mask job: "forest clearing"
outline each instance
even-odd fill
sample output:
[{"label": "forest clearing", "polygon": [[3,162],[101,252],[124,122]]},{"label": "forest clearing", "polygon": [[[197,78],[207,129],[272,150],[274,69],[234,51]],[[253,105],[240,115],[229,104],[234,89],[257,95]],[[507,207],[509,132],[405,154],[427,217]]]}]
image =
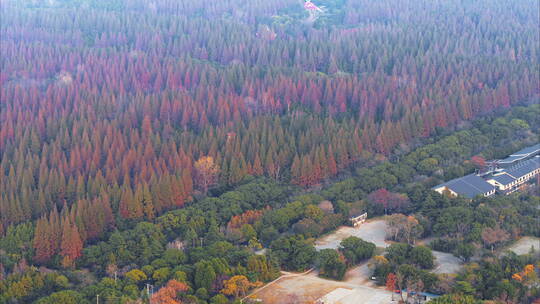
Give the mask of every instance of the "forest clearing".
[{"label": "forest clearing", "polygon": [[315,242],[315,247],[317,250],[328,249],[336,249],[339,247],[339,243],[344,239],[348,237],[353,236],[360,238],[366,241],[374,243],[378,247],[386,248],[389,244],[385,240],[387,226],[385,220],[379,219],[374,219],[366,222],[356,228],[347,226],[342,226],[334,232],[319,239]]},{"label": "forest clearing", "polygon": [[539,252],[540,250],[540,238],[536,237],[532,237],[526,236],[521,238],[516,242],[507,248],[511,251],[518,255],[526,254],[530,252],[533,247],[535,252]]},{"label": "forest clearing", "polygon": [[312,303],[318,299],[338,288],[353,289],[356,295],[361,295],[362,302],[346,303],[342,304],[378,304],[382,300],[391,300],[391,293],[381,288],[375,288],[368,284],[358,283],[365,278],[357,276],[362,272],[358,272],[360,266],[347,272],[345,280],[340,282],[321,278],[317,276],[318,272],[310,272],[309,274],[294,276],[288,276],[278,280],[270,286],[252,294],[249,298],[262,300],[262,303],[277,303],[290,304],[294,303],[303,304]]}]

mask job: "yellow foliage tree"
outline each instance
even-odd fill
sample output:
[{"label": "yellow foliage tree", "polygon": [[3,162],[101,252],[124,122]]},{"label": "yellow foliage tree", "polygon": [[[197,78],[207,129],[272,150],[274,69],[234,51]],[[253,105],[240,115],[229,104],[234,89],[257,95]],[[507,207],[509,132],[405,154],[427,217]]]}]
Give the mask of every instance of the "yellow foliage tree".
[{"label": "yellow foliage tree", "polygon": [[226,295],[233,295],[237,297],[245,295],[249,289],[257,287],[262,286],[262,282],[257,282],[251,283],[245,276],[241,275],[236,275],[229,279],[224,281],[224,287],[220,292]]},{"label": "yellow foliage tree", "polygon": [[371,270],[371,268],[375,268],[379,265],[388,264],[389,262],[384,256],[378,255],[372,258],[368,264],[368,266]]},{"label": "yellow foliage tree", "polygon": [[522,273],[525,281],[525,284],[530,285],[536,285],[538,282],[538,276],[535,270],[535,266],[531,264],[529,264],[525,266]]},{"label": "yellow foliage tree", "polygon": [[196,177],[196,182],[205,195],[209,188],[217,182],[217,178],[219,173],[219,167],[215,163],[213,158],[209,156],[203,156],[196,161],[194,165]]},{"label": "yellow foliage tree", "polygon": [[529,264],[524,267],[524,275],[526,276],[532,273],[533,271],[534,273],[534,265],[530,264]]},{"label": "yellow foliage tree", "polygon": [[133,269],[125,274],[126,278],[127,278],[132,281],[132,282],[137,283],[142,280],[146,280],[147,278],[146,274],[140,270],[138,269]]}]

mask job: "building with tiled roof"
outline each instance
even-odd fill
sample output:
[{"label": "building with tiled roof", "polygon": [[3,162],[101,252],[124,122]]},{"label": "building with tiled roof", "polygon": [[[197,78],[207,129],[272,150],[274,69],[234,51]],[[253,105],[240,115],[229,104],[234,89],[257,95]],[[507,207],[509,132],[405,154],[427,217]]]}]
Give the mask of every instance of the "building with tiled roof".
[{"label": "building with tiled roof", "polygon": [[517,152],[502,160],[496,161],[497,164],[507,164],[506,168],[501,168],[495,169],[483,174],[472,174],[459,178],[454,179],[434,187],[431,189],[442,194],[446,192],[454,196],[463,196],[468,198],[472,198],[479,195],[487,197],[492,195],[497,192],[501,194],[509,194],[515,192],[526,183],[540,174],[540,155],[536,155],[540,152],[540,144],[525,148]]},{"label": "building with tiled roof", "polygon": [[487,182],[497,187],[498,191],[503,194],[509,194],[516,191],[524,184],[539,174],[540,174],[540,156],[536,156],[536,157],[519,162],[508,168],[498,172],[486,178]]},{"label": "building with tiled roof", "polygon": [[497,162],[499,165],[504,166],[513,165],[522,160],[524,160],[533,156],[540,153],[540,144],[537,144],[532,146],[524,148],[510,155],[506,158],[498,161]]},{"label": "building with tiled roof", "polygon": [[469,175],[459,178],[454,179],[447,182],[434,187],[432,189],[442,194],[447,191],[452,195],[456,196],[460,195],[471,199],[479,195],[487,197],[495,194],[496,190],[495,186],[487,182],[481,177],[475,174],[469,174]]}]

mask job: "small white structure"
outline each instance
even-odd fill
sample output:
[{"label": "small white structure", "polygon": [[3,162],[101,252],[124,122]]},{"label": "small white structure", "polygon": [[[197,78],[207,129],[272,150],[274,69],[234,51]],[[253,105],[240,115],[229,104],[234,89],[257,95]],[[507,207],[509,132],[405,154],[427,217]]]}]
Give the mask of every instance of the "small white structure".
[{"label": "small white structure", "polygon": [[169,249],[175,249],[183,251],[185,248],[185,243],[182,241],[178,239],[174,239],[176,240],[170,242],[165,246]]},{"label": "small white structure", "polygon": [[367,212],[356,216],[350,217],[349,220],[350,221],[352,226],[354,227],[358,227],[359,226],[366,221],[367,217]]}]

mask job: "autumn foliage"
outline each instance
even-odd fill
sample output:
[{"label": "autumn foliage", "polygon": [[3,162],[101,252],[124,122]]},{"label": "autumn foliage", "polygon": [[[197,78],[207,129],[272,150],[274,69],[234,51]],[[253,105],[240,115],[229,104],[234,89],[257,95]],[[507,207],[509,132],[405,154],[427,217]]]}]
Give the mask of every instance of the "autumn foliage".
[{"label": "autumn foliage", "polygon": [[476,155],[471,158],[471,161],[475,167],[479,169],[483,169],[486,165],[486,161],[485,160],[482,156]]},{"label": "autumn foliage", "polygon": [[386,288],[387,290],[392,292],[393,293],[396,287],[396,283],[397,279],[395,274],[393,273],[391,273],[387,275],[386,284]]},{"label": "autumn foliage", "polygon": [[165,286],[161,288],[153,295],[151,299],[151,303],[158,304],[180,304],[184,303],[180,300],[180,293],[187,291],[189,289],[187,285],[183,283],[179,282],[175,280],[170,280]]},{"label": "autumn foliage", "polygon": [[382,188],[375,191],[371,193],[367,196],[367,201],[371,204],[376,208],[380,208],[384,209],[384,213],[403,211],[409,206],[409,199],[405,196],[401,194],[391,192],[386,189]]},{"label": "autumn foliage", "polygon": [[482,239],[487,246],[491,248],[491,251],[493,251],[495,246],[499,244],[508,240],[510,236],[510,234],[503,229],[499,227],[491,228],[492,227],[488,227],[484,229],[483,230],[481,234]]},{"label": "autumn foliage", "polygon": [[[44,216],[37,221],[33,246],[35,250],[35,260],[40,263],[47,263],[54,255],[59,254],[62,258],[62,265],[65,267],[72,267],[77,259],[81,256],[84,240],[89,237],[96,237],[93,235],[88,236],[88,232],[93,233],[93,228],[85,229],[85,220],[88,224],[93,221],[98,226],[101,218],[90,218],[93,214],[87,214],[85,218],[76,215],[77,210],[74,208],[68,213],[59,214],[56,209],[51,212],[49,219]],[[97,228],[105,229],[107,224],[102,222],[103,226]],[[97,208],[101,205],[97,202],[94,206]],[[81,230],[85,234],[80,234]]]},{"label": "autumn foliage", "polygon": [[[466,4],[486,20],[505,12],[505,24],[489,24],[507,43],[495,43],[471,16],[451,15],[444,26],[438,18],[438,3],[420,7],[413,1],[406,1],[407,10],[393,12],[396,18],[420,10],[425,11],[421,24],[429,23],[438,35],[422,35],[424,28],[412,27],[402,36],[399,23],[384,30],[385,41],[369,39],[382,28],[377,20],[386,20],[387,1],[366,4],[351,2],[342,16],[343,25],[323,31],[306,28],[300,31],[296,23],[284,27],[259,22],[279,15],[290,6],[290,1],[280,0],[269,3],[243,3],[246,26],[223,26],[221,14],[229,9],[230,2],[200,1],[180,4],[176,1],[158,0],[149,11],[145,1],[134,0],[123,10],[113,10],[106,14],[91,13],[92,8],[49,10],[42,16],[40,10],[22,10],[17,1],[5,1],[2,16],[0,94],[0,233],[11,224],[37,219],[66,203],[69,208],[80,200],[91,202],[105,194],[109,197],[112,211],[125,219],[150,219],[168,209],[180,207],[191,197],[194,182],[204,192],[214,183],[232,185],[248,174],[288,180],[303,187],[310,187],[333,177],[368,153],[388,154],[417,138],[427,136],[465,121],[528,99],[539,92],[536,55],[522,50],[534,49],[537,43],[518,20],[531,12],[515,5],[499,4],[496,10],[483,9],[481,4]],[[108,24],[89,32],[82,23],[72,24],[68,20],[87,20],[91,24]],[[204,166],[195,164],[206,157],[213,159],[213,165]],[[203,11],[206,17],[194,20],[191,15]],[[144,191],[151,193],[152,201],[144,199]],[[414,61],[412,55],[422,59],[421,63]]]},{"label": "autumn foliage", "polygon": [[[36,261],[42,263],[60,253],[64,221],[74,225],[83,244],[98,239],[115,227],[143,220],[150,221],[167,210],[180,208],[192,199],[194,187],[205,193],[214,185],[233,186],[249,175],[270,177],[306,188],[318,185],[373,154],[389,156],[393,150],[407,150],[407,144],[536,96],[540,91],[535,52],[537,45],[529,25],[515,20],[537,20],[524,4],[499,4],[488,10],[485,3],[465,4],[469,9],[447,5],[461,13],[451,14],[443,25],[438,18],[439,2],[421,5],[409,0],[402,5],[408,9],[388,12],[388,0],[369,3],[350,1],[339,20],[339,26],[329,26],[322,30],[293,22],[285,26],[270,20],[290,9],[291,0],[243,3],[242,25],[224,26],[224,19],[236,2],[158,0],[153,2],[133,0],[120,9],[113,6],[105,13],[92,6],[70,7],[80,1],[25,2],[3,1],[0,43],[0,235],[11,225],[36,220],[35,241]],[[403,33],[400,22],[423,10],[422,20]],[[405,201],[387,199],[382,192],[382,199],[376,199],[388,211]],[[478,24],[504,13],[504,23]],[[498,32],[504,41],[493,41],[490,32]],[[76,255],[65,248],[66,256],[76,260]],[[392,16],[395,24],[380,23]],[[64,9],[46,9],[56,5],[65,5]],[[89,29],[88,24],[108,25]],[[191,18],[204,11],[204,18]],[[371,39],[380,33],[385,39]],[[426,34],[424,24],[432,25]],[[71,240],[76,233],[66,232]]]},{"label": "autumn foliage", "polygon": [[249,210],[241,214],[233,216],[227,225],[227,229],[236,229],[240,228],[245,224],[252,224],[262,217],[264,210]]},{"label": "autumn foliage", "polygon": [[224,281],[224,287],[221,291],[222,294],[234,296],[235,298],[246,295],[247,291],[252,288],[262,286],[262,282],[257,282],[251,283],[245,276],[241,275],[236,275],[228,280]]},{"label": "autumn foliage", "polygon": [[[144,283],[160,287],[151,303],[178,303],[198,300],[212,303],[243,296],[256,286],[279,275],[279,265],[293,269],[311,268],[316,255],[310,240],[337,227],[350,215],[367,207],[369,215],[405,213],[388,218],[392,239],[413,244],[425,226],[426,234],[467,236],[466,242],[482,242],[493,250],[517,234],[537,234],[519,208],[506,208],[508,212],[474,212],[470,217],[482,224],[462,223],[438,210],[454,203],[421,190],[435,179],[465,173],[473,162],[480,169],[486,161],[478,156],[463,164],[463,159],[478,153],[494,158],[507,150],[493,149],[510,134],[503,146],[507,149],[526,143],[538,127],[521,106],[511,117],[503,114],[507,108],[536,101],[540,92],[538,68],[537,10],[530,10],[533,0],[511,1],[323,0],[328,12],[315,25],[302,21],[303,0],[228,0],[220,1],[136,0],[82,0],[42,1],[0,0],[0,302],[67,302],[53,299],[81,291],[81,300],[96,301],[139,301]],[[531,271],[511,268],[512,284],[520,285]],[[320,195],[334,203],[326,213],[316,206]],[[264,246],[277,249],[268,257],[252,253]],[[381,256],[373,258],[376,264],[393,264]],[[439,146],[450,132],[452,138],[441,152]],[[344,254],[328,261],[343,265]],[[481,205],[498,211],[499,202]],[[491,221],[494,213],[501,219],[498,227]],[[43,277],[24,274],[35,271],[34,264]],[[311,190],[325,187],[312,198]],[[309,195],[292,198],[306,189]],[[64,272],[66,279],[52,279]],[[260,209],[271,204],[273,211]],[[447,232],[456,226],[460,233]]]},{"label": "autumn foliage", "polygon": [[218,166],[215,163],[213,158],[209,156],[205,156],[200,158],[195,162],[194,166],[197,184],[206,195],[208,188],[217,183],[217,181],[219,170]]},{"label": "autumn foliage", "polygon": [[512,279],[521,283],[528,284],[535,283],[535,281],[538,282],[538,276],[535,269],[535,265],[529,264],[525,266],[521,272],[516,273],[512,275]]}]

